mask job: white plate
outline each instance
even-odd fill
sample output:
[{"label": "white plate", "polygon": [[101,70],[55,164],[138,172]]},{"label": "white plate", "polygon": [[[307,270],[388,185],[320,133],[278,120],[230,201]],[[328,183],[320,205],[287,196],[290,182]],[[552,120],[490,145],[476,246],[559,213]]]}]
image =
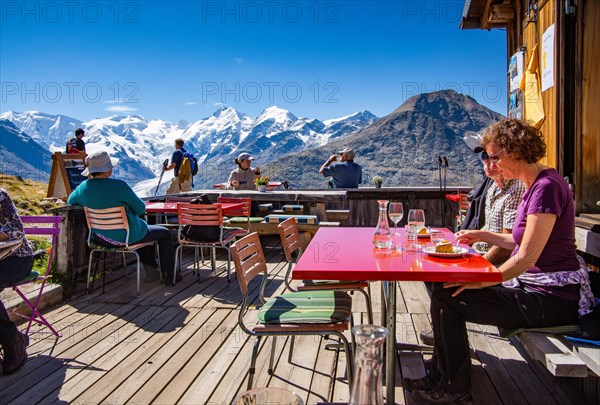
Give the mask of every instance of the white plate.
[{"label": "white plate", "polygon": [[423,252],[430,255],[440,257],[448,257],[446,258],[458,257],[462,256],[464,254],[469,252],[469,249],[462,247],[458,247],[454,246],[454,252],[452,253],[439,253],[435,251],[435,247],[433,246],[429,246],[422,249]]}]

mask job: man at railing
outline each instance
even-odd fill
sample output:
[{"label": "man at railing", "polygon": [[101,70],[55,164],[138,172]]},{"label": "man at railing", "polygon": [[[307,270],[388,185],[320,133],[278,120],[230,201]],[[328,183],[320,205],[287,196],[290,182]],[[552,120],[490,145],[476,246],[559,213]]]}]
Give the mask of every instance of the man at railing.
[{"label": "man at railing", "polygon": [[354,162],[355,152],[350,148],[346,148],[343,150],[338,152],[341,161],[336,163],[338,155],[331,155],[329,159],[321,166],[319,173],[327,177],[331,176],[333,179],[333,184],[334,188],[358,188],[358,186],[362,181],[362,167]]}]

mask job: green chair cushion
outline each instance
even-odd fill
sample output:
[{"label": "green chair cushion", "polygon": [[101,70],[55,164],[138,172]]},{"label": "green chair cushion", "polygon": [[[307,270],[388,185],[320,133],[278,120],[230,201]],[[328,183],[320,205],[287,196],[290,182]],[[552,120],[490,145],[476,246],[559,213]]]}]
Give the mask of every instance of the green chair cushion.
[{"label": "green chair cushion", "polygon": [[271,299],[262,306],[259,312],[258,317],[261,323],[266,324],[334,323],[344,321],[350,316],[351,310],[351,298],[347,293],[340,291],[302,291],[300,292],[287,293]]},{"label": "green chair cushion", "polygon": [[[232,217],[227,220],[227,222],[232,223],[243,223],[248,221],[248,217]],[[261,222],[265,219],[261,217],[250,217],[249,220],[250,223],[256,223]]]},{"label": "green chair cushion", "polygon": [[29,275],[15,283],[17,285],[25,284],[33,280],[35,280],[39,277],[39,273],[36,271],[32,270]]}]

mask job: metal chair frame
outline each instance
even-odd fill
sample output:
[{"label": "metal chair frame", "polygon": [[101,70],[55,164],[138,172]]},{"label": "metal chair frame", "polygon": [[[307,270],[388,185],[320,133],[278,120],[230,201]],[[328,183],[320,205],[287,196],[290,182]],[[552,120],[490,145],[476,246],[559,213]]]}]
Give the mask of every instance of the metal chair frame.
[{"label": "metal chair frame", "polygon": [[[157,241],[152,241],[134,244],[130,244],[129,239],[129,226],[124,205],[103,209],[94,209],[87,207],[84,208],[88,230],[87,244],[91,250],[89,258],[86,291],[88,294],[90,291],[90,277],[93,255],[96,252],[102,252],[131,253],[135,255],[137,268],[137,295],[139,296],[140,292],[141,262],[137,250],[147,246],[154,245],[156,250],[157,262],[160,272],[160,253]],[[91,238],[95,230],[122,230],[126,232],[126,236],[124,246],[116,246],[106,247],[92,243]]]},{"label": "metal chair frame", "polygon": [[249,335],[256,337],[253,347],[248,379],[248,390],[252,387],[258,350],[262,337],[273,337],[268,370],[269,374],[273,374],[273,367],[277,336],[291,336],[291,340],[288,360],[291,364],[292,354],[295,336],[310,335],[317,335],[326,337],[333,334],[338,337],[347,356],[346,364],[349,389],[352,385],[353,373],[353,354],[347,339],[342,332],[349,329],[350,319],[336,323],[310,324],[295,323],[285,324],[258,324],[253,327],[249,327],[243,321],[250,307],[249,290],[248,285],[257,275],[262,274],[262,281],[259,292],[259,298],[262,304],[266,303],[264,292],[268,277],[268,270],[258,234],[255,232],[242,238],[234,243],[231,248],[236,274],[243,297],[238,318],[238,323],[241,329]]},{"label": "metal chair frame", "polygon": [[370,286],[368,281],[335,281],[322,284],[316,284],[312,285],[303,283],[299,284],[297,288],[293,288],[290,283],[290,279],[293,267],[302,254],[303,250],[302,243],[295,218],[289,218],[277,225],[282,245],[288,264],[284,281],[286,287],[289,291],[326,290],[333,290],[355,292],[360,293],[365,299],[367,310],[368,322],[373,325],[373,315],[372,310]]},{"label": "metal chair frame", "polygon": [[[179,222],[178,237],[179,246],[177,247],[175,257],[175,268],[178,268],[181,250],[185,247],[201,248],[206,247],[211,248],[211,267],[216,274],[216,249],[221,248],[226,250],[228,255],[227,268],[227,280],[230,281],[231,257],[230,245],[235,239],[235,234],[224,229],[223,222],[222,208],[220,204],[190,204],[180,203],[178,206],[178,218]],[[182,234],[183,227],[187,225],[192,226],[220,226],[220,232],[219,240],[212,242],[197,241],[186,239]],[[196,253],[195,260],[199,259]],[[174,272],[174,281],[176,276]]]},{"label": "metal chair frame", "polygon": [[[40,227],[24,227],[24,231],[26,235],[51,235],[52,241],[45,275],[34,277],[29,277],[12,285],[11,288],[22,298],[24,303],[30,308],[32,313],[28,316],[19,315],[29,320],[24,333],[28,336],[33,322],[47,326],[55,336],[61,337],[60,333],[56,331],[40,312],[38,308],[40,303],[47,280],[52,277],[51,272],[52,264],[57,244],[57,239],[60,232],[59,224],[63,221],[61,216],[21,216],[20,218],[23,224],[49,224],[52,226]],[[41,285],[34,304],[29,300],[21,290],[20,287],[37,281],[41,281]]]}]

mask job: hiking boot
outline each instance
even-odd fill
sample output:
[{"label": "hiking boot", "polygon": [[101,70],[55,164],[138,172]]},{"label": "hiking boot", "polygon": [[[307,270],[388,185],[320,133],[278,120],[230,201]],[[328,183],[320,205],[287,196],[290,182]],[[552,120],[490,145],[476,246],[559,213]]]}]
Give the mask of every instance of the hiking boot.
[{"label": "hiking boot", "polygon": [[470,392],[466,392],[456,393],[448,392],[441,388],[436,388],[430,391],[418,390],[410,391],[408,394],[416,403],[421,404],[443,405],[464,404],[468,405],[474,403]]},{"label": "hiking boot", "polygon": [[434,338],[434,334],[432,330],[428,330],[430,331],[421,331],[419,335],[420,338],[423,343],[424,344],[430,346],[434,346],[435,339]]},{"label": "hiking boot", "polygon": [[4,375],[12,374],[22,367],[26,362],[28,357],[26,349],[29,344],[29,337],[19,332],[11,340],[8,345],[3,347],[4,358],[2,366]]},{"label": "hiking boot", "polygon": [[422,390],[429,391],[435,389],[439,384],[439,380],[432,377],[431,373],[428,372],[426,376],[418,379],[414,379],[404,378],[402,382],[403,388],[408,391],[418,390]]}]

